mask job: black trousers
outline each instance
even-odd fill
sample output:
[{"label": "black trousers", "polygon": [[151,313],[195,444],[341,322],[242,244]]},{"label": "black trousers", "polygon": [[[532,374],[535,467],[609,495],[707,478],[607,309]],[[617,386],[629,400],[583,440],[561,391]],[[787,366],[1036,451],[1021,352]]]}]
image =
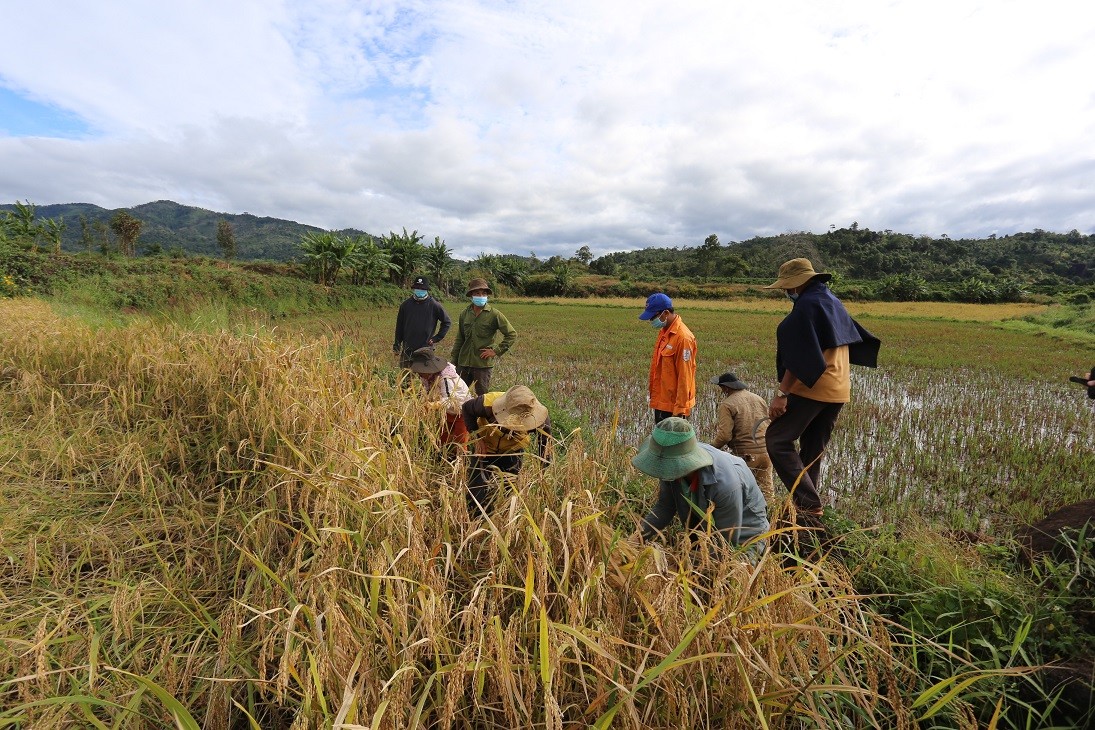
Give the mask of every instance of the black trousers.
[{"label": "black trousers", "polygon": [[[822,508],[822,501],[818,492],[822,456],[830,439],[843,403],[824,403],[792,394],[787,397],[787,408],[784,414],[770,423],[766,433],[766,446],[773,468],[791,494],[794,505],[801,510],[816,512]],[[800,443],[796,450],[795,444],[796,440]]]},{"label": "black trousers", "polygon": [[[654,417],[654,424],[656,425],[667,418],[671,417],[673,415],[671,411],[666,411],[655,409],[653,409]],[[687,418],[687,416],[679,416],[683,418]]]},{"label": "black trousers", "polygon": [[506,474],[515,475],[520,471],[522,464],[522,454],[511,454],[507,455],[485,456],[476,455],[470,458],[467,501],[469,515],[474,517],[479,510],[487,514],[491,509],[499,487],[497,483],[499,477]]}]

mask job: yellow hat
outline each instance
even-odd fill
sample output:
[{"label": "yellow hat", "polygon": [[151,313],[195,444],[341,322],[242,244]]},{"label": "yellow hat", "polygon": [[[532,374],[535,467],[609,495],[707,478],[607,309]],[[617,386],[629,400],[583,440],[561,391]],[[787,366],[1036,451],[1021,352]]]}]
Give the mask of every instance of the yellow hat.
[{"label": "yellow hat", "polygon": [[814,278],[818,278],[822,281],[828,281],[832,278],[831,274],[816,272],[808,258],[797,258],[786,262],[780,266],[777,280],[772,284],[762,288],[767,289],[794,289],[806,283]]}]

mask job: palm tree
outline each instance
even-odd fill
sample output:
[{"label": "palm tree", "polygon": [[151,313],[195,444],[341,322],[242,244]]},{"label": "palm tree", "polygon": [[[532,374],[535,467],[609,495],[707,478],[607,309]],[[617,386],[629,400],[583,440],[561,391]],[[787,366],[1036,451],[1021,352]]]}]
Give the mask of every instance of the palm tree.
[{"label": "palm tree", "polygon": [[556,265],[552,272],[553,276],[553,281],[557,293],[563,295],[568,294],[573,286],[574,278],[574,272],[566,261]]},{"label": "palm tree", "polygon": [[519,257],[507,255],[497,257],[494,275],[497,282],[508,287],[515,292],[520,292],[528,272],[527,265]]}]

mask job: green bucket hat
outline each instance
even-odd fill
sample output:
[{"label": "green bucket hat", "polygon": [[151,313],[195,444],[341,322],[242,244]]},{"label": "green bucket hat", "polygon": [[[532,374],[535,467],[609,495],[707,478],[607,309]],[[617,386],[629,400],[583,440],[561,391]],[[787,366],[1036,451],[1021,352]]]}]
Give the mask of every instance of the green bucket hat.
[{"label": "green bucket hat", "polygon": [[631,461],[634,468],[647,475],[666,481],[678,479],[698,469],[712,465],[713,460],[710,454],[699,446],[692,424],[686,419],[675,417],[665,419],[655,426],[652,437],[648,438]]}]

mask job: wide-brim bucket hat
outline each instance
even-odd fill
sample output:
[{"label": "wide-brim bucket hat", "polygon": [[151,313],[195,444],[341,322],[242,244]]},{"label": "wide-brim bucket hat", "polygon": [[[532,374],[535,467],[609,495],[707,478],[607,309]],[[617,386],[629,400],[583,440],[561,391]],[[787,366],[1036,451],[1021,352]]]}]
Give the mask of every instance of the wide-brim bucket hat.
[{"label": "wide-brim bucket hat", "polygon": [[491,407],[496,423],[501,427],[517,431],[530,431],[541,427],[548,418],[548,410],[528,387],[523,385],[515,385],[493,401]]},{"label": "wide-brim bucket hat", "polygon": [[447,360],[437,355],[432,347],[424,347],[416,349],[412,354],[409,368],[414,372],[424,374],[434,374],[442,372],[448,364]]},{"label": "wide-brim bucket hat", "polygon": [[803,285],[816,277],[821,281],[828,281],[832,278],[832,274],[815,272],[811,262],[805,258],[797,258],[788,261],[780,266],[777,280],[763,289],[793,289]]},{"label": "wide-brim bucket hat", "polygon": [[486,280],[481,278],[474,278],[469,281],[467,287],[466,296],[471,296],[471,292],[480,289],[485,289],[489,295],[493,294]]},{"label": "wide-brim bucket hat", "polygon": [[698,469],[713,465],[713,460],[710,454],[700,446],[696,439],[694,429],[688,420],[670,416],[656,425],[652,436],[647,439],[631,461],[634,468],[647,475],[666,481],[676,480]]}]

